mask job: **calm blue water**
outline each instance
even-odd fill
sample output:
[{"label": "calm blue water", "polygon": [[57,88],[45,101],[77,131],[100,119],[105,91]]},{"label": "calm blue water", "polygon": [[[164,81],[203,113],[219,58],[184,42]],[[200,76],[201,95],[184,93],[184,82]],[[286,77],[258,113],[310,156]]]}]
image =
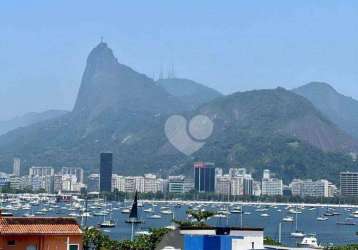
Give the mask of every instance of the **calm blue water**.
[{"label": "calm blue water", "polygon": [[[311,233],[315,233],[319,241],[324,244],[332,243],[337,244],[358,243],[358,236],[354,235],[358,232],[358,218],[352,219],[357,225],[353,226],[343,225],[337,225],[336,221],[343,221],[345,218],[350,217],[351,213],[342,208],[337,208],[334,210],[342,215],[330,217],[327,221],[317,221],[316,218],[327,210],[322,207],[312,210],[304,209],[302,214],[298,214],[298,229],[304,231],[306,234]],[[289,214],[285,206],[267,207],[268,210],[263,212],[255,211],[259,208],[255,206],[244,206],[243,211],[252,213],[249,215],[243,215],[243,227],[257,227],[264,228],[265,236],[269,236],[278,241],[278,225],[282,220],[282,218],[288,215],[295,218],[295,214]],[[130,239],[131,231],[131,225],[124,222],[128,217],[128,214],[122,214],[120,208],[124,205],[114,202],[113,207],[119,210],[113,210],[112,217],[118,225],[114,228],[108,229],[104,232],[114,239]],[[134,230],[146,230],[152,227],[154,228],[167,226],[171,224],[172,215],[167,215],[161,214],[162,219],[151,219],[147,217],[153,214],[143,212],[143,209],[153,207],[149,204],[146,204],[138,209],[142,220],[146,220],[144,224],[136,225]],[[215,226],[227,226],[240,227],[240,214],[231,214],[228,219],[224,218],[213,218],[209,219],[208,223]],[[290,237],[290,233],[295,231],[295,222],[292,223],[282,222],[282,239],[283,243],[289,246],[295,246],[297,241],[294,238]],[[175,214],[175,218],[179,220],[185,220],[188,206],[177,207],[172,205],[167,205]],[[48,212],[46,216],[66,216],[71,212],[58,208],[53,211]],[[87,225],[97,225],[103,221],[103,217],[87,217]],[[219,206],[210,205],[203,207],[207,210],[217,211]],[[155,214],[160,214],[160,209],[161,203],[154,207]],[[22,211],[18,210],[13,213],[20,216],[29,211]],[[45,205],[34,207],[33,212],[41,209]],[[261,213],[267,213],[270,217],[260,217]]]}]

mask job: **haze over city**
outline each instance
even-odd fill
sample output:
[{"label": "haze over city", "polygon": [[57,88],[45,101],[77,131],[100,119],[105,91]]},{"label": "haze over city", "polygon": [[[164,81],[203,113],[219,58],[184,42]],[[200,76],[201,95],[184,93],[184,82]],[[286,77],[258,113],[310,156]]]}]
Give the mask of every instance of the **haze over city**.
[{"label": "haze over city", "polygon": [[312,81],[326,81],[343,94],[358,98],[357,84],[358,80],[358,36],[356,30],[358,22],[358,3],[354,1],[330,1],[298,2],[276,1],[272,2],[254,1],[241,2],[235,1],[216,2],[196,1],[191,3],[179,1],[160,1],[140,2],[108,1],[104,2],[74,1],[49,2],[41,1],[7,1],[0,4],[0,27],[1,31],[0,52],[0,66],[2,70],[0,81],[0,120],[5,120],[29,112],[53,109],[72,110],[77,95],[88,52],[99,42],[102,36],[113,50],[119,61],[150,77],[158,77],[161,67],[164,73],[173,66],[178,77],[191,79],[216,89],[224,94],[252,89],[283,87],[290,89]]}]

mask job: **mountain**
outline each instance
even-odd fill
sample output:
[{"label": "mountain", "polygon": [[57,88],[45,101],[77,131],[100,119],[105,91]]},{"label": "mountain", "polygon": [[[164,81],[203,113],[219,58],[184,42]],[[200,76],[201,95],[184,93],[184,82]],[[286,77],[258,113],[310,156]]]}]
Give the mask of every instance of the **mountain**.
[{"label": "mountain", "polygon": [[[48,165],[50,161],[53,166],[73,165],[91,169],[98,167],[98,156],[100,152],[111,150],[126,163],[129,156],[136,157],[154,147],[159,142],[155,141],[148,145],[143,145],[149,148],[143,152],[137,151],[137,143],[141,143],[142,138],[161,125],[162,117],[170,113],[179,112],[187,108],[183,103],[149,78],[118,62],[110,48],[104,43],[100,43],[89,54],[78,95],[73,111],[58,118],[41,122],[19,129],[12,131],[5,135],[0,137],[0,165],[4,168],[9,168],[13,155],[19,155],[26,160],[27,168],[33,164],[40,165]],[[125,168],[125,164],[120,166]]]},{"label": "mountain", "polygon": [[313,103],[314,106],[339,127],[347,133],[356,138],[358,138],[358,101],[350,97],[345,96],[339,93],[332,87],[326,83],[317,82],[313,82],[300,87],[295,89],[292,91],[302,96],[303,96]]},{"label": "mountain", "polygon": [[166,79],[160,79],[156,82],[158,84],[168,91],[171,95],[175,96],[188,106],[188,108],[192,110],[203,104],[208,102],[223,95],[219,92],[202,84],[195,82],[191,80],[180,78],[168,78]]},{"label": "mountain", "polygon": [[307,99],[282,88],[271,90],[259,90],[237,93],[216,99],[198,109],[195,114],[205,114],[214,122],[215,126],[214,132],[205,146],[194,155],[196,159],[204,159],[215,162],[220,166],[238,166],[245,167],[258,176],[262,174],[263,168],[269,168],[287,180],[297,177],[316,178],[325,178],[337,181],[339,171],[345,168],[350,169],[357,169],[357,164],[345,152],[358,152],[358,142],[347,135],[321,114]]},{"label": "mountain", "polygon": [[282,134],[291,136],[297,138],[325,151],[346,151],[344,152],[356,151],[358,143],[339,129],[330,121],[326,118],[306,99],[282,88],[278,88],[274,90],[263,90],[240,92],[221,98],[215,100],[200,108],[200,113],[207,114],[221,122],[218,123],[234,124],[236,128],[243,129],[248,129],[256,134],[265,133]]},{"label": "mountain", "polygon": [[92,119],[105,112],[110,111],[115,113],[124,112],[136,112],[156,114],[161,113],[168,113],[181,110],[184,106],[177,98],[172,96],[163,88],[154,83],[154,81],[146,76],[135,71],[126,65],[120,64],[114,56],[112,50],[108,48],[107,44],[102,42],[95,48],[90,53],[87,60],[87,65],[82,80],[77,100],[74,108],[73,113]]},{"label": "mountain", "polygon": [[16,117],[10,120],[4,121],[0,121],[0,135],[6,133],[11,130],[21,127],[23,127],[39,122],[51,119],[58,117],[67,113],[69,111],[59,110],[47,110],[49,111],[39,112],[35,112],[27,113],[21,116]]},{"label": "mountain", "polygon": [[[197,160],[214,161],[218,167],[227,168],[237,166],[246,167],[258,177],[263,168],[268,168],[280,175],[287,181],[295,177],[326,178],[337,181],[339,170],[356,170],[357,164],[346,153],[358,152],[357,142],[334,125],[305,98],[285,89],[261,90],[235,93],[231,95],[218,97],[191,111],[179,96],[173,96],[158,83],[126,66],[119,63],[106,44],[102,43],[93,49],[88,57],[77,100],[73,111],[54,119],[44,121],[11,131],[0,137],[0,169],[9,170],[13,156],[21,156],[26,167],[33,165],[51,165],[57,168],[64,166],[78,166],[90,171],[98,167],[100,151],[112,151],[114,155],[114,170],[122,174],[137,175],[150,172],[161,174],[192,173],[192,162]],[[165,123],[172,114],[181,114],[188,119],[199,114],[207,115],[214,123],[213,133],[200,150],[188,157],[179,152],[169,142],[165,135]],[[188,133],[188,129],[184,128],[184,132]]]}]

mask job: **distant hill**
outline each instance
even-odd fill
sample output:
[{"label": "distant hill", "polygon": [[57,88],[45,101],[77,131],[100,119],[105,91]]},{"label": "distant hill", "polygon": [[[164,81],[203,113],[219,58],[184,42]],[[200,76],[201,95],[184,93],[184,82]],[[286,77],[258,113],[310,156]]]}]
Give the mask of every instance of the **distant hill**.
[{"label": "distant hill", "polygon": [[326,178],[337,181],[339,171],[345,168],[355,169],[357,166],[345,152],[358,152],[358,143],[339,129],[319,112],[314,107],[309,101],[302,97],[282,88],[271,90],[259,90],[235,93],[231,95],[219,98],[201,107],[196,113],[205,114],[215,122],[215,129],[207,144],[194,156],[198,159],[205,159],[215,161],[220,166],[239,166],[248,168],[251,172],[261,175],[263,168],[268,168],[283,176],[286,181],[295,177],[318,178]]},{"label": "distant hill", "polygon": [[[8,170],[14,156],[20,156],[27,167],[34,165],[51,165],[58,168],[65,166],[77,166],[89,171],[98,167],[99,153],[105,151],[112,151],[114,155],[114,170],[122,174],[139,174],[154,172],[159,174],[192,173],[192,162],[196,160],[214,161],[219,167],[227,168],[235,166],[246,167],[257,176],[261,174],[262,168],[268,168],[283,176],[286,182],[295,177],[326,178],[337,181],[339,171],[357,169],[357,164],[346,154],[350,152],[358,152],[357,142],[338,128],[320,112],[305,98],[285,89],[263,90],[240,92],[227,96],[216,97],[193,110],[188,110],[188,105],[181,99],[179,94],[173,95],[160,84],[124,65],[120,64],[106,44],[102,43],[92,50],[88,58],[77,100],[73,111],[54,119],[42,121],[23,128],[16,129],[0,137],[0,169]],[[199,151],[188,157],[177,151],[169,142],[164,133],[164,125],[168,117],[173,114],[181,114],[189,119],[198,114],[206,114],[214,123],[214,132]]]},{"label": "distant hill", "polygon": [[215,100],[200,108],[200,113],[208,114],[221,124],[233,124],[237,129],[244,130],[248,130],[252,133],[260,135],[275,134],[282,134],[295,137],[325,151],[358,151],[358,142],[343,132],[333,123],[323,116],[309,101],[302,97],[282,88],[278,88],[274,90],[261,90],[249,91],[241,93],[240,92]]},{"label": "distant hill", "polygon": [[295,89],[292,91],[302,96],[303,96],[313,103],[314,106],[339,127],[347,133],[358,139],[358,101],[350,97],[345,96],[336,91],[333,87],[326,83],[317,82],[313,82],[300,87]]},{"label": "distant hill", "polygon": [[223,95],[219,92],[202,84],[195,82],[191,80],[179,78],[169,78],[167,79],[160,79],[156,82],[165,89],[172,95],[178,97],[184,104],[188,105],[188,109],[194,109],[201,105],[210,101]]},{"label": "distant hill", "polygon": [[49,111],[39,112],[34,112],[28,113],[24,115],[16,117],[12,119],[4,121],[0,121],[0,135],[3,134],[7,133],[7,132],[20,127],[24,127],[35,123],[51,119],[58,117],[67,113],[69,111],[59,110],[47,110]]}]

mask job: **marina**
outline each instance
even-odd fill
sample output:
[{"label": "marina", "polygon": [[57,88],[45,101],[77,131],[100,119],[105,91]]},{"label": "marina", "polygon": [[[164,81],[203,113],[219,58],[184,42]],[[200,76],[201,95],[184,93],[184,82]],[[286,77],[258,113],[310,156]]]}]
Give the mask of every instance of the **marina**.
[{"label": "marina", "polygon": [[303,242],[303,237],[307,241],[312,240],[311,235],[315,237],[320,245],[326,246],[332,244],[338,245],[358,242],[358,237],[356,236],[358,219],[358,210],[357,206],[341,205],[294,204],[256,203],[228,202],[167,201],[138,200],[136,206],[137,211],[133,211],[132,201],[116,202],[107,202],[101,199],[84,200],[74,196],[69,201],[56,201],[56,196],[36,195],[16,195],[1,198],[0,207],[3,216],[9,216],[32,217],[36,216],[75,217],[82,226],[96,227],[114,239],[129,239],[134,235],[149,234],[148,229],[163,227],[174,229],[173,218],[177,220],[193,220],[186,212],[190,209],[197,211],[213,211],[218,213],[207,221],[209,225],[220,227],[249,227],[264,228],[264,235],[281,242],[287,246],[296,247]]}]

